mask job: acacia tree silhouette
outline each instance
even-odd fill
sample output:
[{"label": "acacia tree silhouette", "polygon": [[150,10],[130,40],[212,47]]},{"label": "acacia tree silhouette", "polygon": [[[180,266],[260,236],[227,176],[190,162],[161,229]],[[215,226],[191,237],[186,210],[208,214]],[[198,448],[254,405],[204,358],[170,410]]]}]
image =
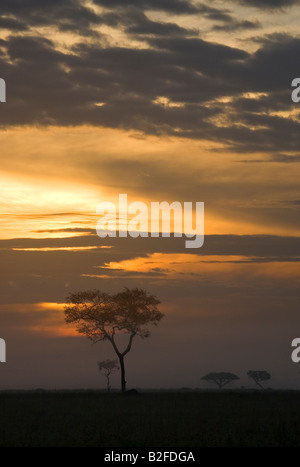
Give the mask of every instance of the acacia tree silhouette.
[{"label": "acacia tree silhouette", "polygon": [[220,390],[226,385],[233,381],[237,380],[240,378],[238,376],[232,373],[226,372],[211,372],[201,378],[203,380],[207,381],[207,382],[216,384],[219,388]]},{"label": "acacia tree silhouette", "polygon": [[105,375],[107,386],[107,391],[109,392],[111,388],[110,383],[110,377],[114,372],[115,370],[119,370],[119,368],[117,360],[113,360],[107,359],[106,360],[98,362],[98,367],[100,372]]},{"label": "acacia tree silhouette", "polygon": [[[66,323],[75,324],[78,332],[89,338],[93,343],[108,340],[111,344],[119,360],[121,372],[121,391],[126,392],[125,367],[124,358],[131,350],[133,339],[137,336],[144,338],[149,337],[150,333],[148,329],[149,325],[157,326],[164,315],[157,308],[160,302],[155,296],[148,294],[145,290],[136,288],[132,289],[125,288],[122,292],[115,294],[104,293],[99,290],[92,290],[75,293],[70,294],[67,298],[67,304],[64,310]],[[116,337],[120,334],[126,334],[129,336],[125,349],[120,350]]]},{"label": "acacia tree silhouette", "polygon": [[265,389],[261,383],[262,381],[266,381],[271,379],[271,375],[266,371],[254,370],[249,370],[247,373],[247,374],[261,389]]}]

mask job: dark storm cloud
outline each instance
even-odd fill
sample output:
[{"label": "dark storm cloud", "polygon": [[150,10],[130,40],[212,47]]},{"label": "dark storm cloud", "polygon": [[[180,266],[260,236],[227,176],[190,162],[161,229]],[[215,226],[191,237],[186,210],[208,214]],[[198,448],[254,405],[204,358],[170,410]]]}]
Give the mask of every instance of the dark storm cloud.
[{"label": "dark storm cloud", "polygon": [[124,7],[114,11],[112,10],[101,15],[102,23],[109,26],[120,28],[127,32],[129,34],[141,37],[145,35],[172,36],[198,35],[197,31],[181,27],[174,23],[154,21],[150,20],[142,10],[138,8],[130,8],[126,3]]},{"label": "dark storm cloud", "polygon": [[109,8],[117,8],[126,6],[131,7],[136,7],[140,9],[149,10],[154,10],[165,11],[178,14],[192,14],[198,12],[198,8],[189,1],[183,0],[131,0],[124,2],[124,0],[94,0],[94,4]]},{"label": "dark storm cloud", "polygon": [[[167,131],[160,128],[160,121],[171,131],[173,125],[187,125],[198,114],[198,122],[213,114],[209,109],[196,107],[192,105],[180,110],[172,109],[165,110],[151,101],[159,95],[166,95],[175,100],[194,101],[196,97],[201,102],[215,95],[215,85],[222,92],[222,85],[210,81],[208,77],[199,77],[194,73],[201,70],[200,64],[192,64],[196,56],[203,59],[203,67],[208,71],[215,66],[206,54],[210,54],[211,58],[224,64],[229,61],[243,57],[245,53],[227,47],[210,44],[200,40],[174,41],[167,40],[166,46],[171,50],[136,50],[117,48],[103,49],[91,46],[78,46],[73,50],[79,55],[69,56],[55,51],[49,40],[32,37],[18,37],[7,40],[7,50],[14,64],[3,63],[2,74],[10,84],[11,99],[5,109],[6,123],[44,123],[73,124],[88,123],[119,127],[138,128],[142,124],[142,130],[146,132],[158,133]],[[95,107],[94,102],[106,102],[102,108]],[[28,107],[20,109],[20,102],[29,103]],[[227,83],[227,89],[234,90],[233,84]],[[64,71],[63,65],[70,67],[71,71]],[[157,38],[157,46],[164,47]],[[32,74],[38,62],[40,67]],[[186,69],[177,69],[181,65]],[[128,107],[132,111],[128,115]]]},{"label": "dark storm cloud", "polygon": [[8,29],[12,31],[23,31],[27,29],[27,27],[23,22],[16,20],[12,18],[6,17],[1,17],[0,20],[0,29]]},{"label": "dark storm cloud", "polygon": [[289,36],[279,36],[266,37],[266,40],[262,42],[262,46],[249,58],[245,71],[249,71],[251,80],[258,90],[260,86],[266,90],[277,90],[290,89],[292,78],[298,76],[299,70],[297,62],[297,58],[299,54],[300,43],[300,39]]},{"label": "dark storm cloud", "polygon": [[127,33],[136,35],[141,36],[145,35],[166,36],[178,36],[197,35],[197,31],[180,27],[176,24],[172,23],[162,23],[155,21],[151,21],[145,14],[136,11],[131,13],[127,15],[122,14],[119,18],[119,24],[124,24],[125,29]]},{"label": "dark storm cloud", "polygon": [[[52,1],[46,0],[2,0],[0,4],[0,15],[5,16],[1,19],[5,24],[11,20],[12,24],[11,30],[17,29],[16,23],[22,24],[25,23],[27,27],[48,26],[53,26],[62,31],[76,32],[82,35],[93,35],[97,34],[91,28],[94,26],[102,23],[102,19],[89,8],[83,5],[81,0],[66,0],[60,1],[56,0]],[[13,15],[21,21],[13,23],[14,20],[6,16]]]},{"label": "dark storm cloud", "polygon": [[[184,31],[184,29],[174,25],[164,25],[150,20],[144,15],[140,17],[138,22],[138,15],[142,15],[142,12],[150,9],[166,11],[178,14],[196,14],[204,17],[212,21],[224,23],[212,28],[216,30],[224,30],[233,31],[239,29],[255,29],[259,27],[259,23],[247,20],[243,21],[238,21],[231,15],[227,9],[222,9],[214,8],[203,3],[192,4],[188,2],[160,2],[155,0],[149,1],[131,1],[127,2],[119,1],[100,1],[96,2],[112,10],[117,7],[122,11],[118,23],[128,23],[128,20],[139,23],[132,27],[134,32],[141,34],[146,34],[150,32],[156,34],[161,34],[162,29],[165,33],[169,30],[172,35],[175,32]],[[114,18],[114,13],[111,13],[110,17],[108,13],[105,19]],[[126,29],[130,32],[131,28]],[[136,17],[134,19],[134,13]]]},{"label": "dark storm cloud", "polygon": [[269,10],[287,7],[289,7],[293,5],[299,4],[299,0],[235,0],[236,2],[240,4]]},{"label": "dark storm cloud", "polygon": [[203,4],[197,4],[198,9],[199,13],[200,13],[208,19],[209,19],[213,21],[232,22],[232,16],[230,15],[228,10],[224,10],[216,8]]},{"label": "dark storm cloud", "polygon": [[249,163],[273,163],[275,162],[280,163],[299,163],[300,161],[300,155],[295,155],[277,154],[273,154],[269,156],[269,159],[252,159],[240,160],[240,162]]},{"label": "dark storm cloud", "polygon": [[176,62],[179,66],[184,64],[189,67],[199,71],[206,72],[215,70],[216,65],[226,65],[229,61],[242,60],[247,58],[248,54],[241,50],[223,45],[206,41],[199,38],[192,39],[186,38],[150,38],[149,43],[159,49],[167,51],[172,54],[172,58],[176,57]]},{"label": "dark storm cloud", "polygon": [[[126,32],[142,36],[151,34],[156,35],[177,35],[179,36],[184,35],[188,36],[198,34],[196,30],[188,29],[181,27],[174,23],[154,21],[150,20],[144,10],[146,9],[142,2],[135,4],[121,2],[123,3],[118,8],[112,9],[101,15],[102,23],[111,26],[117,27],[122,27]],[[258,22],[246,21],[240,21],[234,18],[228,11],[210,7],[204,4],[197,4],[197,15],[212,21],[223,23],[212,29],[218,28],[232,31],[238,29],[255,29],[260,26]]]},{"label": "dark storm cloud", "polygon": [[59,26],[61,21],[71,21],[76,22],[83,27],[92,24],[97,24],[101,19],[90,9],[82,5],[81,0],[1,0],[0,8],[0,12],[2,16],[13,15],[21,20],[26,21],[26,24],[33,26],[53,24]]},{"label": "dark storm cloud", "polygon": [[272,154],[272,159],[274,162],[289,163],[299,163],[300,161],[300,155],[292,155],[294,156],[283,154],[274,154],[273,156]]},{"label": "dark storm cloud", "polygon": [[191,1],[179,0],[130,0],[125,2],[122,0],[94,0],[95,5],[96,4],[112,10],[120,9],[124,10],[129,9],[138,11],[143,11],[156,10],[180,15],[193,14],[199,14],[212,21],[220,21],[228,24],[232,24],[233,30],[236,28],[241,29],[244,23],[245,30],[251,28],[250,24],[254,27],[255,23],[248,21],[243,21],[239,23],[238,21],[233,19],[228,9],[215,8],[201,2],[193,3]]},{"label": "dark storm cloud", "polygon": [[290,90],[285,90],[283,91],[274,91],[268,95],[263,95],[259,97],[255,98],[241,97],[235,97],[232,108],[236,113],[250,113],[254,114],[267,113],[278,111],[291,110],[290,97]]},{"label": "dark storm cloud", "polygon": [[257,21],[248,21],[250,20],[239,21],[232,19],[230,21],[226,21],[224,24],[220,25],[215,25],[212,30],[219,31],[229,31],[246,30],[257,29],[261,27],[261,24]]},{"label": "dark storm cloud", "polygon": [[[299,123],[276,115],[270,115],[270,111],[288,110],[294,108],[290,95],[292,78],[298,75],[299,39],[287,36],[270,36],[260,40],[260,48],[251,54],[240,49],[210,42],[195,36],[196,32],[171,23],[163,23],[149,19],[142,9],[154,8],[193,12],[196,7],[199,14],[220,23],[213,28],[251,28],[259,25],[250,21],[238,22],[225,10],[219,10],[200,3],[195,6],[188,2],[173,2],[139,1],[127,3],[116,1],[113,9],[111,1],[98,2],[107,7],[100,16],[77,1],[51,2],[23,1],[1,2],[0,10],[5,16],[2,21],[13,21],[21,27],[24,21],[29,27],[35,25],[55,25],[65,30],[72,29],[83,34],[92,33],[91,25],[105,24],[120,27],[130,36],[147,42],[150,48],[108,47],[107,39],[99,34],[95,42],[75,44],[69,54],[58,51],[51,40],[35,35],[11,35],[0,43],[3,53],[0,58],[1,75],[8,83],[9,97],[5,106],[0,109],[2,126],[29,124],[38,125],[76,125],[87,124],[140,131],[146,134],[179,136],[225,143],[229,149],[239,152],[262,151],[273,153],[299,150]],[[266,96],[250,99],[240,97],[245,92],[264,92]],[[162,95],[178,106],[165,105],[156,100]],[[232,103],[221,103],[217,100],[225,96],[233,96]],[[225,115],[227,120],[226,126],[217,124]]]}]

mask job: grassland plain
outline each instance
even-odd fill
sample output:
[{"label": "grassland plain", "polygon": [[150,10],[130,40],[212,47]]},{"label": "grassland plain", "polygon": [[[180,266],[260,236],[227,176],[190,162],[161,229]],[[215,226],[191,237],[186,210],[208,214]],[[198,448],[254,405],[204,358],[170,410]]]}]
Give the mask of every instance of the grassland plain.
[{"label": "grassland plain", "polygon": [[192,391],[188,392],[164,391],[145,392],[137,395],[108,394],[100,391],[37,391],[0,391],[0,412],[1,416],[0,435],[0,446],[32,447],[47,446],[153,447],[175,447],[179,448],[198,447],[253,446],[259,447],[296,446],[300,447],[300,392],[296,391]]}]

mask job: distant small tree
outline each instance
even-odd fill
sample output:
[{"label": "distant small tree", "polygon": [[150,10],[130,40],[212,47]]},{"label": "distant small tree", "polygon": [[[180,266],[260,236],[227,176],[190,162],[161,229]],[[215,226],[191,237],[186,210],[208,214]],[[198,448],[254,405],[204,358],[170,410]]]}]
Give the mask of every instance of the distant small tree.
[{"label": "distant small tree", "polygon": [[112,360],[108,359],[103,361],[98,362],[98,367],[101,373],[105,376],[107,383],[107,391],[110,391],[111,388],[110,383],[110,377],[115,371],[120,369],[117,360]]},{"label": "distant small tree", "polygon": [[226,372],[211,372],[201,378],[201,379],[206,381],[210,383],[214,383],[215,384],[221,389],[226,385],[236,380],[237,380],[241,379],[236,375],[232,373]]},{"label": "distant small tree", "polygon": [[271,375],[266,371],[260,371],[250,370],[247,373],[247,374],[261,389],[265,389],[264,388],[261,383],[262,381],[266,381],[271,379]]}]

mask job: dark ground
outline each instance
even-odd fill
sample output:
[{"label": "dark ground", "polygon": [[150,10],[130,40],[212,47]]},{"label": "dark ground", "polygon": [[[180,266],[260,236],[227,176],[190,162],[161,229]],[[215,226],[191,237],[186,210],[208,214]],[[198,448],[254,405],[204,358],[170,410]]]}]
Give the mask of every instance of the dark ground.
[{"label": "dark ground", "polygon": [[0,392],[0,446],[90,446],[113,447],[155,447],[250,446],[300,446],[300,392],[292,391],[239,392],[235,391],[221,392],[208,391],[180,392],[147,392],[136,395],[107,394],[102,392],[88,391],[33,391],[29,392]]}]

